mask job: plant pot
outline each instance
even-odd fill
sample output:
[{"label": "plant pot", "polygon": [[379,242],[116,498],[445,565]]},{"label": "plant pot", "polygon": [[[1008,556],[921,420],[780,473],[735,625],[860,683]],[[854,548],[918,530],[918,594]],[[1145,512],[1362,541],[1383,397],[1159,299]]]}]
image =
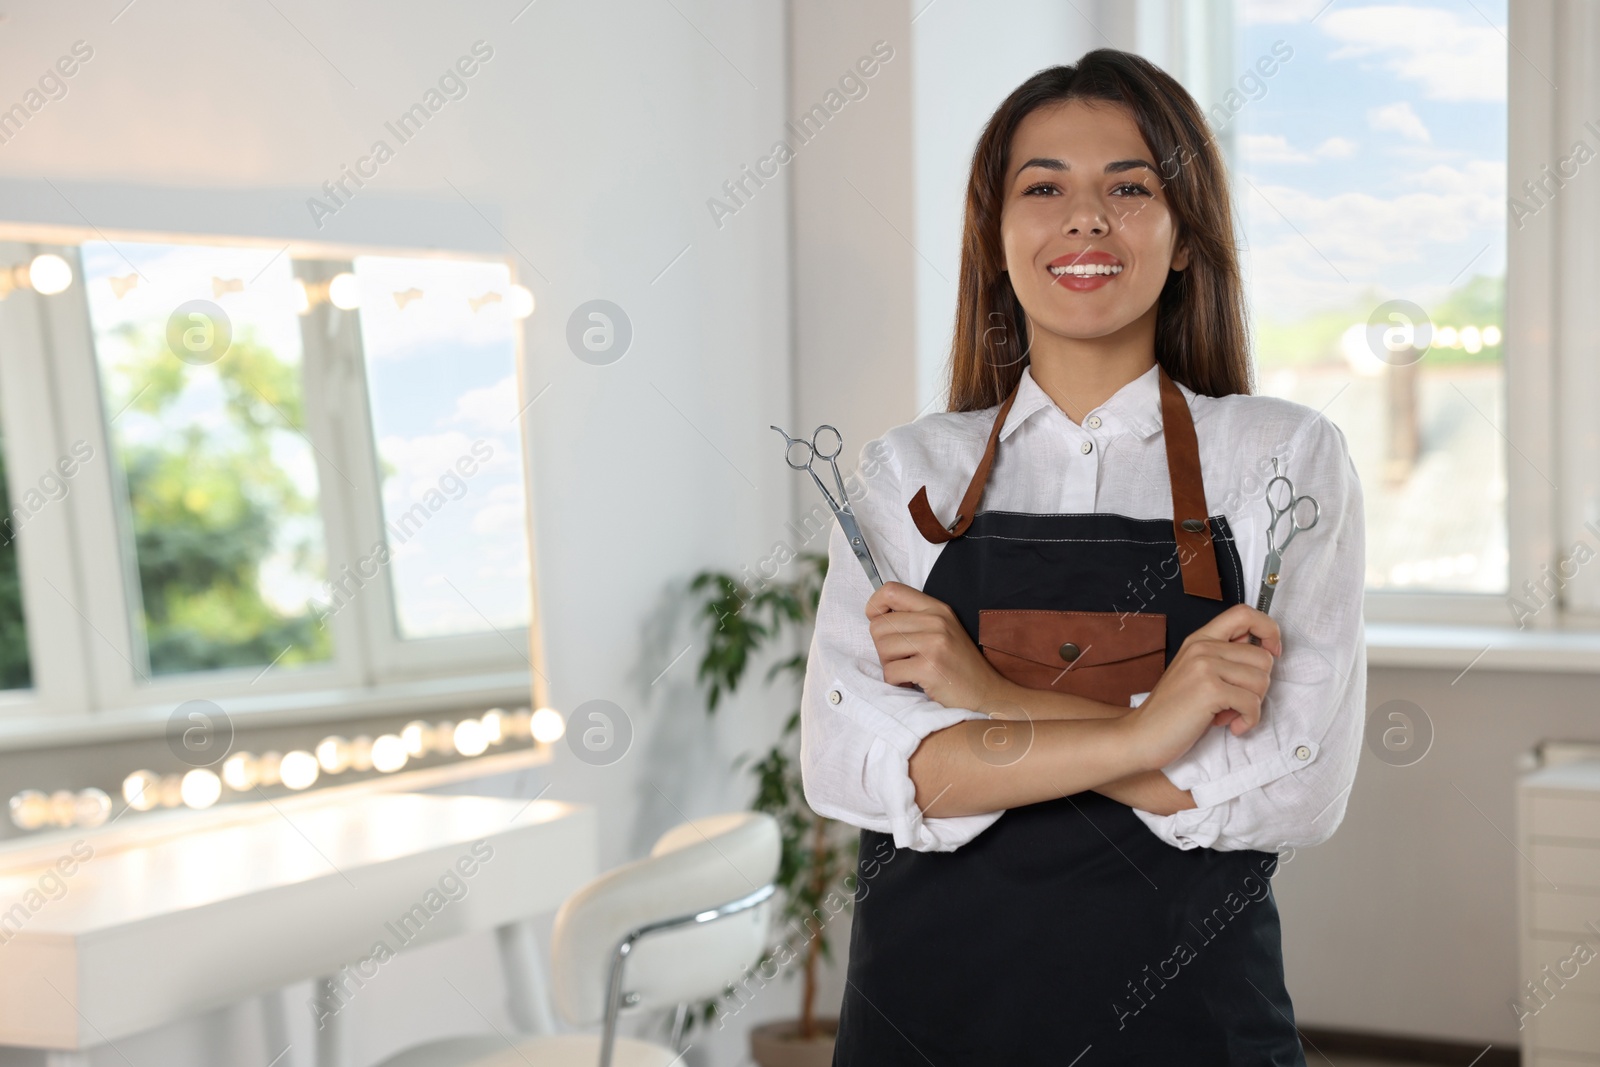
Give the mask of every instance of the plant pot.
[{"label": "plant pot", "polygon": [[831,1067],[838,1018],[819,1018],[815,1020],[817,1036],[807,1041],[797,1039],[799,1019],[792,1019],[767,1023],[753,1028],[750,1037],[752,1056],[760,1067]]}]

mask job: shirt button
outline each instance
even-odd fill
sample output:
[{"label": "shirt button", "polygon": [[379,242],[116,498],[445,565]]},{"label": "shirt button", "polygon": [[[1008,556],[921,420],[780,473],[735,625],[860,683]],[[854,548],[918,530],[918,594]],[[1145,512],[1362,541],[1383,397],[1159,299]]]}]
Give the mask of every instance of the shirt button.
[{"label": "shirt button", "polygon": [[1091,428],[1099,428],[1103,422],[1098,415],[1090,415],[1086,420],[1086,424]]},{"label": "shirt button", "polygon": [[828,697],[829,702],[836,705],[840,703],[842,699],[841,692],[836,689],[829,692]]},{"label": "shirt button", "polygon": [[1093,448],[1093,442],[1086,440],[1081,443],[1080,449],[1083,454],[1089,454]]},{"label": "shirt button", "polygon": [[1304,761],[1309,759],[1311,753],[1309,747],[1305,745],[1299,745],[1294,751],[1295,757],[1299,760]]}]

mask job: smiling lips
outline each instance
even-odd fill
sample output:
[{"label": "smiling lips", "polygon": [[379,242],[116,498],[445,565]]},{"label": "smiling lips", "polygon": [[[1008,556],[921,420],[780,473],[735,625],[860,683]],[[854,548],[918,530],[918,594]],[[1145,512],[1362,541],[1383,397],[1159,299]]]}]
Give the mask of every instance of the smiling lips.
[{"label": "smiling lips", "polygon": [[1058,286],[1075,291],[1086,291],[1100,288],[1121,273],[1124,267],[1118,258],[1108,253],[1096,251],[1086,251],[1060,256],[1046,266]]}]

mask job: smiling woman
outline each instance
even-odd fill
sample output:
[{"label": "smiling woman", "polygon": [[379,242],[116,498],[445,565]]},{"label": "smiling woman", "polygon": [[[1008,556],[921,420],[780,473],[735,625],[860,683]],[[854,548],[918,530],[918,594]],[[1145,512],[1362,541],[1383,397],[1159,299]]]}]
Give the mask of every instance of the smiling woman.
[{"label": "smiling woman", "polygon": [[[1277,907],[1268,882],[1284,846],[1320,843],[1337,827],[1356,766],[1364,705],[1362,495],[1340,430],[1310,407],[1251,394],[1250,359],[1226,174],[1200,108],[1175,80],[1140,56],[1104,48],[1032,76],[998,107],[972,154],[947,410],[892,429],[882,439],[889,459],[857,511],[885,581],[873,591],[835,530],[801,704],[805,796],[815,811],[861,827],[859,882],[882,866],[857,904],[834,1064],[916,1064],[935,1048],[946,1063],[1304,1064],[1284,978]],[[1282,458],[1321,504],[1320,523],[1270,615],[1250,606],[1244,578],[1264,564],[1266,546],[1252,485],[1267,456]],[[1216,931],[1181,972],[1128,979],[1204,929]]]}]

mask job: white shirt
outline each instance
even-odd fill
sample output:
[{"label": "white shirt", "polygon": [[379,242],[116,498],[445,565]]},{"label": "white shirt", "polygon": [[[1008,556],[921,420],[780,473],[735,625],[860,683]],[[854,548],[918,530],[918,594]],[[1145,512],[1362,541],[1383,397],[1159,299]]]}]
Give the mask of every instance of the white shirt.
[{"label": "white shirt", "polygon": [[[1281,398],[1257,395],[1203,396],[1176,382],[1190,407],[1198,441],[1209,514],[1226,516],[1241,558],[1246,603],[1256,603],[1270,514],[1263,497],[1275,454],[1297,493],[1317,499],[1321,518],[1290,543],[1270,612],[1280,627],[1284,652],[1274,663],[1260,722],[1237,738],[1225,727],[1210,727],[1190,750],[1161,769],[1178,788],[1190,790],[1197,807],[1164,816],[1132,809],[1157,836],[1178,848],[1275,849],[1321,844],[1341,822],[1358,761],[1365,711],[1366,659],[1362,611],[1365,573],[1363,497],[1343,432],[1316,410]],[[806,801],[819,814],[894,836],[895,845],[925,851],[952,851],[981,834],[1002,812],[925,819],[916,805],[907,761],[927,734],[983,713],[940,705],[920,692],[886,683],[863,610],[872,588],[835,522],[803,690],[801,763]],[[1157,370],[1154,366],[1074,424],[1025,369],[979,509],[1053,513],[1110,512],[1141,519],[1174,517],[1161,422]],[[928,414],[867,444],[850,487],[852,505],[882,577],[921,589],[944,545],[927,543],[914,524],[906,504],[924,484],[938,521],[950,523],[985,447],[999,405],[981,411]]]}]

